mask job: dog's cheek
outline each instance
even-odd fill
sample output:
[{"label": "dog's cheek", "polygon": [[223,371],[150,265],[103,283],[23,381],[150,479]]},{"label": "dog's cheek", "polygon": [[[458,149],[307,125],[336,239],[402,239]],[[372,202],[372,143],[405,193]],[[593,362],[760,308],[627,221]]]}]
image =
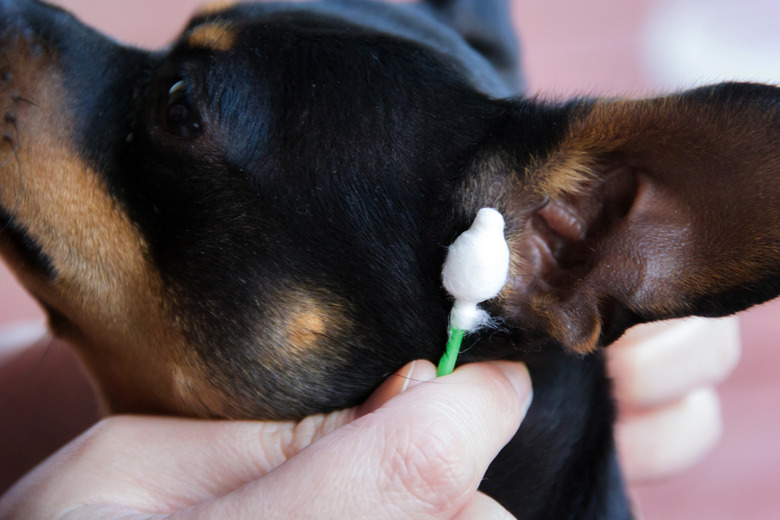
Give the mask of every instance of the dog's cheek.
[{"label": "dog's cheek", "polygon": [[[355,405],[382,379],[366,378],[361,363],[354,361],[369,347],[350,318],[349,304],[329,292],[314,288],[290,287],[286,294],[275,294],[265,312],[258,313],[248,328],[247,334],[229,339],[230,335],[225,333],[206,341],[200,350],[210,373],[229,397],[224,409],[226,417],[238,419],[262,419],[295,420],[312,414]],[[202,348],[211,344],[212,348]]]}]

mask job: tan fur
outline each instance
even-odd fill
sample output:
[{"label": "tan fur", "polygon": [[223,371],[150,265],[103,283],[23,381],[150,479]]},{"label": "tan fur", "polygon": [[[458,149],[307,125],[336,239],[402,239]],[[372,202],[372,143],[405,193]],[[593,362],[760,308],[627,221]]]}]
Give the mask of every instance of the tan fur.
[{"label": "tan fur", "polygon": [[[700,231],[691,235],[690,248],[684,256],[700,266],[682,281],[692,292],[703,294],[750,283],[776,258],[777,252],[762,251],[771,242],[773,230],[760,223],[775,220],[776,215],[754,215],[750,205],[727,204],[734,200],[749,200],[757,187],[750,179],[760,179],[762,183],[777,184],[773,170],[780,161],[777,139],[767,134],[765,129],[773,126],[771,113],[753,105],[706,105],[687,101],[678,94],[662,98],[633,101],[601,101],[584,117],[573,120],[570,140],[578,144],[572,148],[598,155],[613,153],[632,158],[638,170],[645,170],[662,186],[667,186],[679,194],[680,204],[667,210],[688,213],[688,221]],[[653,312],[676,307],[677,301],[657,302],[653,302]],[[773,208],[775,212],[780,219],[780,208]],[[709,236],[716,229],[717,235]]]},{"label": "tan fur", "polygon": [[289,348],[295,351],[309,351],[315,349],[317,344],[318,339],[324,335],[326,331],[326,324],[324,319],[316,307],[314,307],[292,314],[288,328],[288,342]]},{"label": "tan fur", "polygon": [[[174,410],[203,414],[201,400],[209,402],[206,378],[182,336],[178,334],[164,302],[162,282],[147,260],[147,244],[119,204],[112,198],[98,175],[73,150],[68,138],[71,124],[58,74],[47,65],[45,54],[38,63],[14,69],[14,92],[21,92],[35,103],[13,102],[13,92],[0,90],[0,110],[13,114],[18,135],[16,156],[0,167],[0,202],[7,208],[13,208],[13,222],[31,236],[51,260],[55,274],[52,280],[26,267],[14,253],[7,237],[0,234],[0,247],[31,292],[45,304],[63,314],[68,324],[61,333],[78,346],[82,357],[91,372],[104,384],[106,405],[114,411],[154,412]],[[207,395],[192,399],[190,387],[195,384]],[[12,54],[24,61],[24,51]],[[178,366],[177,373],[171,372],[171,366]],[[11,154],[9,146],[3,154]]]},{"label": "tan fur", "polygon": [[335,350],[340,345],[333,344],[330,339],[354,328],[346,319],[346,306],[334,295],[321,290],[315,290],[305,287],[300,287],[280,296],[275,319],[275,328],[280,335],[279,340],[282,350],[277,352],[278,362],[285,365],[291,363],[295,365],[308,364],[316,360],[322,363],[329,358],[340,357],[341,353]]},{"label": "tan fur", "polygon": [[[531,159],[523,176],[528,184],[514,190],[511,199],[528,201],[528,190],[537,194],[533,201],[569,202],[600,196],[599,190],[616,179],[606,176],[608,170],[622,179],[636,178],[636,193],[626,217],[611,221],[605,235],[587,245],[593,252],[588,269],[575,275],[538,259],[548,253],[536,246],[527,222],[532,204],[509,205],[509,218],[522,224],[506,229],[512,253],[510,281],[497,302],[506,313],[532,328],[541,328],[575,352],[586,353],[596,348],[601,328],[599,306],[603,297],[616,298],[639,315],[663,318],[689,313],[696,298],[753,284],[764,276],[780,254],[776,229],[771,223],[780,221],[780,200],[770,201],[780,190],[780,181],[774,171],[780,162],[780,141],[769,131],[779,123],[773,111],[747,101],[701,102],[681,94],[646,100],[601,100],[574,110],[562,141],[548,155]],[[734,201],[753,200],[758,189],[764,198],[764,210]],[[578,237],[567,237],[568,242],[577,243]],[[551,271],[538,271],[543,264]]]},{"label": "tan fur", "polygon": [[213,22],[200,25],[191,30],[188,39],[188,44],[194,48],[203,48],[220,52],[226,52],[233,48],[236,42],[237,34],[234,27],[230,24],[221,22]]},{"label": "tan fur", "polygon": [[228,0],[217,0],[208,3],[199,9],[196,14],[202,16],[207,16],[218,12],[228,8],[236,4],[236,1]]}]

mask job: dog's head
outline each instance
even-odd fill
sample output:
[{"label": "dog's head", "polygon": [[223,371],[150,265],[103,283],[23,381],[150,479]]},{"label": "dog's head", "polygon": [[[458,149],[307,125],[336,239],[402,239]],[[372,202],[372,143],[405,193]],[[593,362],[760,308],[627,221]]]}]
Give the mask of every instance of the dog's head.
[{"label": "dog's head", "polygon": [[724,85],[646,101],[581,101],[560,105],[497,97],[495,82],[480,73],[486,63],[452,34],[383,7],[247,5],[200,12],[168,50],[150,53],[124,47],[89,30],[58,9],[28,0],[0,0],[0,250],[46,309],[57,332],[76,344],[114,410],[173,412],[199,416],[286,418],[355,404],[389,373],[416,357],[438,358],[444,346],[449,301],[439,278],[447,244],[467,227],[479,207],[492,206],[504,213],[512,256],[510,281],[498,298],[486,304],[502,326],[485,332],[465,358],[525,357],[564,350],[584,354],[614,339],[633,323],[694,313],[716,316],[776,295],[780,215],[780,95],[774,88],[752,85]]}]

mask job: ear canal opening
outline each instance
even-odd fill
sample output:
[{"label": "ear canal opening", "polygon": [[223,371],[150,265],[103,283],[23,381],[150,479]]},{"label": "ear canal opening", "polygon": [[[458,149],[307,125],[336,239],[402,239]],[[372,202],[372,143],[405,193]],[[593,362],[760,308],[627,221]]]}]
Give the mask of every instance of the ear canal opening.
[{"label": "ear canal opening", "polygon": [[601,334],[601,315],[608,312],[609,301],[600,301],[586,290],[582,290],[585,281],[602,259],[603,244],[625,221],[637,198],[639,185],[637,175],[630,167],[620,164],[610,164],[599,169],[587,183],[575,191],[549,199],[528,217],[522,237],[514,250],[517,256],[513,269],[509,299],[522,328],[544,330],[568,349],[583,353],[591,351],[595,348]]},{"label": "ear canal opening", "polygon": [[638,186],[636,174],[629,167],[619,166],[610,169],[576,192],[548,199],[546,203],[530,215],[527,225],[526,232],[527,245],[521,253],[522,259],[535,258],[532,270],[534,275],[544,278],[551,291],[560,297],[575,286],[577,281],[588,273],[597,260],[599,242],[619,225],[629,212],[636,199]]}]

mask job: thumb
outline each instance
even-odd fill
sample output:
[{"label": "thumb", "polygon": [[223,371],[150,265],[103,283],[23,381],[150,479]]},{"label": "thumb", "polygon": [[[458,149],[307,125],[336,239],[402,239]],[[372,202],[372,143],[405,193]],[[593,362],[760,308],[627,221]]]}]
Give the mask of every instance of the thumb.
[{"label": "thumb", "polygon": [[229,495],[196,507],[185,513],[184,518],[257,518],[278,519],[327,518],[388,520],[398,518],[427,520],[455,518],[472,500],[490,462],[515,433],[530,403],[531,387],[527,369],[520,363],[494,362],[468,365],[430,383],[420,384],[392,399],[376,411],[363,417],[315,442],[262,479],[251,483]]}]

